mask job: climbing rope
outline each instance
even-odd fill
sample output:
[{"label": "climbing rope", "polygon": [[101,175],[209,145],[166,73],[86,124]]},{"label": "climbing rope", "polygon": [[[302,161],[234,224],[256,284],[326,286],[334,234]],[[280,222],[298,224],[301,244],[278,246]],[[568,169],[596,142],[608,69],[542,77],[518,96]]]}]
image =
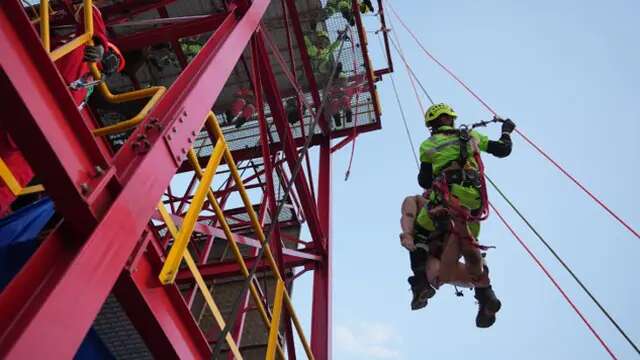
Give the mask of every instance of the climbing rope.
[{"label": "climbing rope", "polygon": [[[640,239],[640,234],[623,220],[623,219],[614,212],[602,201],[597,197],[572,175],[557,162],[552,158],[528,137],[519,130],[515,128],[515,132],[519,135],[540,154],[550,162],[593,200],[614,218],[637,238]],[[402,19],[390,3],[389,7],[397,19],[427,56],[438,65],[471,94],[475,98],[489,111],[495,116],[498,116],[497,112],[494,110],[481,98],[464,82],[425,48],[415,34]]]},{"label": "climbing rope", "polygon": [[[404,126],[408,142],[409,142],[410,148],[416,163],[417,168],[420,169],[420,164],[415,148],[411,135],[408,124],[405,114],[404,109],[402,105],[394,78],[393,73],[389,73],[389,75],[396,100]],[[378,41],[382,49],[385,46],[382,43],[381,37],[378,34]]]},{"label": "climbing rope", "polygon": [[431,96],[427,91],[422,83],[409,65],[407,61],[404,57],[403,53],[400,47],[400,45],[396,45],[395,41],[391,38],[388,38],[393,47],[401,58],[404,64],[406,69],[410,75],[417,83],[432,105],[436,103]]},{"label": "climbing rope", "polygon": [[640,356],[640,351],[634,342],[629,337],[626,333],[612,317],[608,312],[595,297],[592,293],[577,276],[574,272],[558,254],[542,236],[533,226],[530,222],[513,203],[493,181],[489,176],[485,174],[486,178],[492,186],[505,201],[542,243],[571,276],[582,289],[620,333]]},{"label": "climbing rope", "polygon": [[[404,65],[406,70],[410,73],[413,78],[418,84],[423,92],[426,96],[432,105],[435,103],[433,99],[422,83],[416,75],[409,64],[404,55],[404,52],[402,48],[400,39],[395,31],[390,31],[391,35],[389,38],[390,43],[391,43],[395,50],[399,55]],[[390,25],[393,26],[393,22],[391,18],[388,19]],[[392,39],[395,38],[395,41]]]},{"label": "climbing rope", "polygon": [[[354,157],[355,151],[356,142],[358,134],[357,131],[358,111],[359,107],[359,100],[360,94],[362,90],[362,85],[358,83],[356,95],[355,105],[355,110],[352,115],[353,121],[352,144],[349,161],[347,168],[345,172],[345,181],[347,181],[350,175]],[[352,54],[354,76],[357,78],[357,67],[355,45],[353,41],[354,37],[353,30],[349,26],[348,30],[350,33],[351,46]],[[346,118],[345,120],[345,127],[346,125]]]},{"label": "climbing rope", "polygon": [[[545,274],[581,319],[590,331],[611,357],[613,359],[618,359],[593,327],[542,263],[529,248],[492,203],[488,204],[498,216],[503,223],[539,267]],[[490,183],[509,204],[552,253],[556,258],[574,278],[600,309],[628,341],[637,352],[636,346],[591,293],[577,277],[574,273],[551,247],[515,207],[506,197],[489,177],[484,175]],[[419,165],[415,149],[407,124],[402,106],[393,77],[391,75],[392,84],[401,115],[407,131],[407,139],[417,164]],[[476,124],[471,125],[472,129],[478,126],[485,126],[490,123],[500,121],[500,117],[494,117],[494,120],[480,122]],[[401,53],[397,47],[396,52]],[[410,69],[408,63],[404,64]]]},{"label": "climbing rope", "polygon": [[561,294],[567,302],[569,304],[602,346],[608,353],[612,359],[618,359],[616,357],[608,346],[586,318],[580,311],[563,289],[542,263],[529,248],[502,215],[491,202],[490,206],[500,219],[505,226],[511,233],[525,250]]}]

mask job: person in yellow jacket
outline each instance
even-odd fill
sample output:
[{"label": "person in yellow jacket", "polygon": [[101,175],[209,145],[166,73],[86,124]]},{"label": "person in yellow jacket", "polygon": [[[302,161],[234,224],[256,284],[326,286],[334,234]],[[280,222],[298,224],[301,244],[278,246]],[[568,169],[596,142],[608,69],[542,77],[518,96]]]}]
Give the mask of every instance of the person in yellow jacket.
[{"label": "person in yellow jacket", "polygon": [[[355,19],[353,14],[352,9],[351,1],[347,0],[328,0],[324,8],[323,9],[323,13],[321,17],[322,20],[325,20],[331,16],[336,13],[341,13],[342,17],[352,26],[356,25],[355,24]],[[366,14],[368,12],[373,12],[374,8],[371,0],[365,0],[361,1],[358,1],[358,6],[359,10],[362,14]]]},{"label": "person in yellow jacket", "polygon": [[[415,216],[415,230],[409,235],[405,231],[401,237],[403,245],[412,252],[411,257],[414,276],[409,278],[413,293],[412,308],[417,309],[426,306],[426,299],[435,292],[429,283],[424,269],[429,253],[413,253],[422,249],[416,247],[418,235],[432,246],[426,247],[436,249],[430,256],[442,256],[444,242],[450,234],[452,222],[439,190],[431,188],[435,180],[444,180],[452,199],[472,214],[477,213],[482,207],[481,187],[479,165],[474,156],[478,152],[487,152],[497,157],[506,157],[511,153],[512,145],[510,135],[516,126],[510,119],[502,120],[502,134],[499,140],[492,141],[486,136],[474,130],[462,132],[454,127],[454,122],[457,117],[456,112],[448,105],[442,103],[431,106],[425,114],[425,123],[432,135],[420,145],[420,159],[421,163],[418,181],[421,187],[427,190],[429,194],[424,206],[419,207]],[[465,258],[466,267],[469,273],[481,275],[486,284],[476,285],[475,294],[479,307],[476,323],[478,327],[490,327],[495,321],[495,313],[500,309],[501,304],[488,282],[488,268],[481,257],[478,249],[470,243],[466,246],[462,245],[459,250]],[[476,242],[480,231],[480,223],[476,221],[464,223],[465,231],[470,233]]]}]

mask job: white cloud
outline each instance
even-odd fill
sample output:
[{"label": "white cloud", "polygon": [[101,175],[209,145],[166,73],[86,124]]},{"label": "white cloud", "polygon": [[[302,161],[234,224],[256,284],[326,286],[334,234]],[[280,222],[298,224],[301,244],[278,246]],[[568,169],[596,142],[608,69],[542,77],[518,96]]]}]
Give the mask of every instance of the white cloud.
[{"label": "white cloud", "polygon": [[[397,359],[401,358],[401,354],[398,349],[399,345],[399,338],[392,327],[386,324],[365,322],[352,326],[348,326],[340,324],[335,327],[335,337],[337,349],[342,352],[347,352],[356,355],[358,359],[370,358],[381,359]],[[335,358],[341,358],[339,355]]]}]

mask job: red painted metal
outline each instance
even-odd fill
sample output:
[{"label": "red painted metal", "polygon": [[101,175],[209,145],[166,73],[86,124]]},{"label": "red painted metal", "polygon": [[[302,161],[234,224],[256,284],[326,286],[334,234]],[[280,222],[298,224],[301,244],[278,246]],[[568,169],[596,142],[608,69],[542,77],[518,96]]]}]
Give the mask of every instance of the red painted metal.
[{"label": "red painted metal", "polygon": [[313,286],[312,320],[311,325],[311,345],[314,355],[321,359],[330,359],[332,353],[331,340],[331,273],[332,269],[331,262],[331,212],[331,147],[330,140],[328,139],[321,145],[319,161],[319,172],[318,209],[321,215],[321,224],[326,235],[324,240],[325,254],[328,254],[314,271]]},{"label": "red painted metal", "polygon": [[[146,30],[129,35],[113,39],[113,42],[118,46],[121,51],[126,51],[140,49],[144,47],[167,42],[180,38],[192,36],[212,31],[218,28],[229,15],[229,13],[224,14],[215,14],[199,19],[180,22],[174,24],[166,25],[158,29]],[[159,7],[159,12],[163,13],[163,7]]]},{"label": "red painted metal", "polygon": [[[235,260],[218,263],[211,263],[204,265],[198,267],[203,277],[207,280],[218,278],[224,278],[242,275],[241,272],[240,267]],[[318,262],[316,260],[312,260],[305,258],[289,255],[283,255],[282,262],[282,269],[291,269],[295,267],[306,266],[308,265],[313,266]],[[176,282],[183,283],[193,281],[193,276],[187,269],[179,272],[176,278]],[[266,260],[261,260],[258,265],[258,272],[269,271],[269,266]],[[249,258],[245,260],[248,268],[251,268],[255,263],[255,258]]]},{"label": "red painted metal", "polygon": [[155,242],[151,241],[147,250],[131,271],[123,271],[118,279],[114,288],[114,294],[129,316],[132,322],[145,341],[155,358],[196,359],[211,358],[211,350],[204,335],[200,330],[177,286],[164,286],[158,281],[158,276],[162,263],[160,258],[162,251],[158,246],[154,246]]},{"label": "red painted metal", "polygon": [[[295,0],[281,0],[286,1],[288,12],[296,39],[297,44],[299,49],[304,71],[308,81],[309,82],[310,92],[312,96],[314,106],[316,110],[320,109],[321,100],[320,97],[319,88],[313,72],[309,55],[307,51],[301,23],[295,3]],[[329,135],[329,124],[321,118],[320,125],[324,135]]]},{"label": "red painted metal", "polygon": [[[251,124],[259,135],[259,145],[232,151],[235,161],[262,159],[244,166],[249,172],[241,180],[253,196],[263,229],[268,215],[274,225],[270,245],[290,292],[297,276],[314,269],[310,344],[317,360],[331,358],[331,155],[361,133],[380,129],[378,98],[373,96],[376,121],[353,129],[332,130],[330,138],[347,137],[332,148],[326,120],[319,121],[322,132],[311,137],[311,146],[320,145],[316,198],[309,156],[294,178],[287,205],[293,217],[277,222],[275,212],[282,195],[273,182],[287,184],[300,156],[307,129],[303,129],[303,136],[295,139],[283,108],[283,97],[296,95],[278,88],[277,77],[284,76],[272,66],[260,23],[270,2],[266,0],[235,0],[227,2],[225,12],[113,39],[125,51],[171,41],[179,57],[181,52],[177,39],[212,31],[212,35],[197,56],[188,63],[182,56],[183,71],[115,155],[104,150],[104,139],[95,139],[91,133],[92,124],[79,113],[65,84],[42,47],[18,0],[0,1],[0,94],[12,119],[6,128],[43,184],[65,221],[50,232],[38,250],[0,296],[0,358],[72,358],[108,294],[113,293],[156,358],[210,358],[212,352],[207,339],[215,335],[216,327],[206,337],[191,313],[196,293],[191,272],[181,271],[176,278],[182,288],[189,283],[188,291],[180,291],[176,285],[162,286],[157,277],[170,238],[161,236],[166,227],[154,208],[163,194],[176,224],[180,226],[198,180],[192,175],[183,196],[170,181],[177,172],[193,170],[183,162],[187,151],[201,131],[205,119],[239,61],[243,62],[256,94],[258,124]],[[208,262],[215,241],[228,241],[208,202],[200,215],[190,245],[203,277],[209,282],[239,277],[240,271],[237,262]],[[214,193],[238,243],[253,249],[245,257],[249,267],[254,265],[260,241],[245,235],[253,233],[244,208],[226,208],[227,202],[239,191],[222,164],[215,178],[228,177]],[[283,0],[282,7],[290,67],[285,65],[283,71],[296,73],[293,43],[295,37],[314,106],[320,109],[320,94],[305,46],[301,20],[294,0]],[[174,1],[129,0],[101,9],[109,24],[127,21],[133,16],[156,8],[161,17],[168,17],[166,6]],[[391,58],[387,69],[371,72],[360,14],[354,10],[369,89],[382,74],[392,70]],[[255,347],[241,345],[249,307],[248,294],[239,300],[241,309],[231,333],[243,350]],[[284,337],[290,360],[296,357],[291,321],[286,310],[283,316]],[[289,227],[299,231],[302,222],[306,222],[312,240],[305,242],[287,234]],[[266,305],[272,290],[254,281]],[[244,64],[243,53],[251,38],[251,68]],[[268,269],[264,260],[257,265],[260,272]],[[61,12],[70,9],[71,1],[65,0]],[[63,14],[60,24],[71,20],[70,14]],[[274,140],[268,126],[274,126],[278,140]],[[297,244],[297,249],[284,247],[284,242]],[[270,115],[265,115],[264,101],[269,105]],[[304,268],[294,276],[294,268]],[[146,126],[151,121],[161,126]]]},{"label": "red painted metal", "polygon": [[[260,69],[264,71],[263,85],[267,101],[270,107],[273,120],[279,135],[280,140],[284,145],[284,152],[290,171],[294,170],[298,156],[294,142],[290,125],[287,121],[278,88],[276,80],[271,70],[271,66],[268,55],[261,37],[258,37],[258,52],[261,63]],[[315,242],[321,242],[324,236],[320,227],[318,216],[315,206],[315,202],[308,187],[308,183],[303,171],[299,171],[294,180],[301,204],[308,222],[309,229]]]}]

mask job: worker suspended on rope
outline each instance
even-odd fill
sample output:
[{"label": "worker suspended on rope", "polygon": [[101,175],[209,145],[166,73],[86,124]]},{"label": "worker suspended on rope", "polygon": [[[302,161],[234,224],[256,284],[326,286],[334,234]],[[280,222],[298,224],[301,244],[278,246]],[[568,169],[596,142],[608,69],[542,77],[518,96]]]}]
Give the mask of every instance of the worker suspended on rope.
[{"label": "worker suspended on rope", "polygon": [[234,124],[237,129],[241,127],[244,123],[253,118],[256,113],[255,98],[253,91],[247,88],[242,88],[234,94],[235,98],[230,107],[226,112],[227,124]]},{"label": "worker suspended on rope", "polygon": [[[488,270],[481,253],[484,248],[477,241],[480,229],[480,220],[486,219],[488,202],[484,185],[483,165],[480,156],[480,151],[487,152],[497,157],[505,157],[510,154],[512,145],[510,135],[516,125],[509,119],[504,120],[497,118],[492,121],[502,121],[502,135],[498,141],[491,141],[485,136],[465,126],[455,129],[454,124],[457,115],[451,107],[445,104],[437,104],[430,107],[425,114],[425,121],[432,135],[420,145],[420,157],[421,165],[418,180],[420,186],[427,190],[425,206],[420,207],[415,219],[416,229],[413,237],[404,233],[402,237],[404,247],[416,249],[416,240],[427,238],[428,255],[412,254],[412,260],[416,260],[414,274],[409,280],[414,296],[415,307],[423,307],[427,303],[419,301],[433,291],[432,286],[437,288],[444,283],[468,282],[474,284],[476,297],[479,307],[476,323],[477,327],[490,327],[495,321],[495,314],[501,305],[490,285]],[[434,261],[433,266],[438,274],[429,279],[419,265],[418,256],[424,258],[431,256],[440,261]],[[460,274],[459,259],[461,255],[464,259],[464,273]],[[419,239],[415,234],[427,234]],[[435,249],[432,253],[430,244]],[[429,268],[429,261],[424,264]],[[479,124],[486,125],[488,121]]]},{"label": "worker suspended on rope", "polygon": [[[109,40],[106,33],[106,27],[100,11],[98,7],[103,4],[103,0],[98,0],[93,2],[92,14],[94,31],[92,39],[95,45],[86,45],[80,46],[58,60],[56,62],[59,71],[65,81],[70,87],[74,99],[78,105],[82,107],[86,102],[87,97],[91,94],[91,90],[96,84],[90,74],[88,63],[93,62],[97,63],[100,70],[104,75],[109,75],[121,70],[124,66],[124,59],[117,48]],[[81,4],[76,10],[74,16],[77,23],[75,31],[71,36],[71,39],[77,37],[85,32],[84,16],[83,15],[84,8]],[[56,44],[61,45],[70,39],[56,39]]]}]

